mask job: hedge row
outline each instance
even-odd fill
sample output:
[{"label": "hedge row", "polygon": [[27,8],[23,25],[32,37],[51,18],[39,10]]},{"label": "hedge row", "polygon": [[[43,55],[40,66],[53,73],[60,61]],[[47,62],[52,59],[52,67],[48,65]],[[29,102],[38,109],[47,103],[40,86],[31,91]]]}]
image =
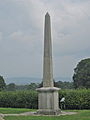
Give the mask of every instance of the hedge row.
[{"label": "hedge row", "polygon": [[[37,108],[38,102],[38,97],[37,97],[38,95],[36,91],[17,91],[15,92],[0,92],[0,107],[10,107],[14,108],[12,107],[17,108]],[[59,93],[59,102],[63,96],[64,98],[65,96],[65,103],[66,109],[90,109],[90,89],[86,90],[87,89],[83,89],[81,90],[60,90]]]},{"label": "hedge row", "polygon": [[60,98],[65,97],[65,103],[66,109],[90,109],[90,89],[86,90],[88,89],[80,89],[82,90],[79,89],[77,90],[70,90],[60,91],[59,94],[59,99],[62,99]]},{"label": "hedge row", "polygon": [[34,108],[37,108],[37,98],[38,100],[37,96],[37,92],[33,91],[18,91],[14,92],[0,92],[0,107],[5,107],[20,108],[32,108],[30,109]]}]

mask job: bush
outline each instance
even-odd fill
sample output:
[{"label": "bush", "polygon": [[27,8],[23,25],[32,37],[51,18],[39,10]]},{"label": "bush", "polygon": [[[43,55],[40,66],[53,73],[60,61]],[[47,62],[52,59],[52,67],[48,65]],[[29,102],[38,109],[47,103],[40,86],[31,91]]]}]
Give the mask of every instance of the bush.
[{"label": "bush", "polygon": [[59,99],[62,99],[60,98],[65,97],[65,103],[66,109],[90,109],[90,89],[86,90],[88,89],[80,89],[82,90],[79,89],[77,90],[67,90],[59,92],[60,96],[59,94]]},{"label": "bush", "polygon": [[11,107],[14,108],[12,107],[17,108],[37,108],[37,92],[33,91],[18,91],[14,92],[0,92],[0,107]]},{"label": "bush", "polygon": [[[37,109],[38,101],[38,95],[36,91],[15,91],[11,92],[10,91],[6,92],[0,92],[0,107],[5,107],[20,108],[24,108]],[[81,90],[60,90],[59,93],[59,102],[63,96],[64,98],[65,96],[65,101],[66,109],[90,109],[90,89],[86,90],[88,89],[83,89]]]}]

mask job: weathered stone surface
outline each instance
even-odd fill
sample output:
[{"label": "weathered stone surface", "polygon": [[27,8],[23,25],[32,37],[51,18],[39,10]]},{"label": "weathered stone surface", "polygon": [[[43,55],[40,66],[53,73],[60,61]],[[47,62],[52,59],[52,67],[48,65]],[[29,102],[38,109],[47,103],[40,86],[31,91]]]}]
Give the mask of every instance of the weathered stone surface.
[{"label": "weathered stone surface", "polygon": [[46,110],[38,110],[37,112],[38,114],[49,115],[59,115],[61,113],[60,109],[56,110],[49,109],[51,110],[47,109],[44,109]]},{"label": "weathered stone surface", "polygon": [[60,113],[59,105],[59,101],[58,103],[59,99],[58,92],[59,88],[53,87],[45,87],[47,88],[43,87],[36,90],[39,92],[38,97],[38,104],[39,108],[38,113],[41,114],[48,114],[50,115],[53,114],[51,115],[58,114]]},{"label": "weathered stone surface", "polygon": [[53,87],[53,71],[52,56],[52,49],[51,34],[51,28],[50,17],[48,13],[45,15],[45,22],[44,37],[44,55],[43,70],[43,87]]},{"label": "weathered stone surface", "polygon": [[44,56],[43,71],[43,86],[44,87],[40,88],[37,89],[38,93],[38,109],[37,113],[39,114],[50,115],[58,115],[60,113],[59,104],[59,98],[58,94],[59,88],[54,87],[53,78],[53,70],[52,55],[52,49],[51,34],[51,28],[50,17],[48,13],[45,16],[45,23],[44,38]]}]

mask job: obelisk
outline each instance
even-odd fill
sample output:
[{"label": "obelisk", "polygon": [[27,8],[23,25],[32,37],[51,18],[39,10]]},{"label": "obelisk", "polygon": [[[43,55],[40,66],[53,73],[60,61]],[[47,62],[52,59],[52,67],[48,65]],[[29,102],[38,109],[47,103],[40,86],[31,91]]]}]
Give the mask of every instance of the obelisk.
[{"label": "obelisk", "polygon": [[39,114],[50,115],[55,115],[60,114],[59,103],[59,98],[58,94],[59,88],[54,87],[53,76],[53,69],[52,54],[52,45],[51,32],[51,28],[50,17],[49,13],[46,13],[45,18],[44,34],[44,50],[43,65],[43,87],[37,89],[38,93],[38,109],[37,113]]},{"label": "obelisk", "polygon": [[53,71],[52,56],[52,48],[51,33],[51,29],[50,16],[47,12],[45,16],[45,20],[44,35],[44,56],[43,60],[44,58],[43,67],[43,87],[53,87]]}]

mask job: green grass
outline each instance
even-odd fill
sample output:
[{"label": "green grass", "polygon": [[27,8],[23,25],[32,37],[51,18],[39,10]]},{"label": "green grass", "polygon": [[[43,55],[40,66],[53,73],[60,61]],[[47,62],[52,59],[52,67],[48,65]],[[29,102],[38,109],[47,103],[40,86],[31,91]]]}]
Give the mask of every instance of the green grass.
[{"label": "green grass", "polygon": [[[78,114],[72,115],[58,116],[9,116],[3,118],[6,120],[90,120],[90,110],[78,110],[77,113]],[[73,113],[73,110],[72,111]],[[75,111],[74,110],[74,112],[75,112]]]},{"label": "green grass", "polygon": [[33,109],[29,109],[17,108],[0,108],[0,113],[5,114],[17,114],[25,112],[36,111]]}]

